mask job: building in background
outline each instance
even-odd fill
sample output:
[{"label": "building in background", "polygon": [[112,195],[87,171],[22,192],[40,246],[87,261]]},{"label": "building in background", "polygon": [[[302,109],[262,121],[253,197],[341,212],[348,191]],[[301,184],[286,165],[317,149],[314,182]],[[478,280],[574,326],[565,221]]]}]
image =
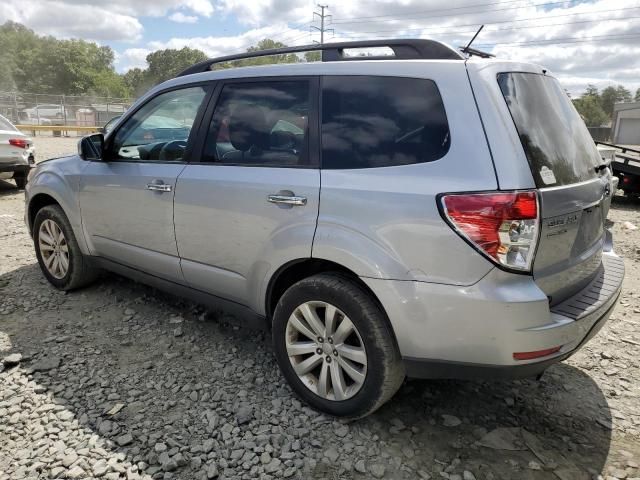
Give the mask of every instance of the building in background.
[{"label": "building in background", "polygon": [[619,145],[640,145],[640,102],[629,102],[625,103],[618,103],[614,104],[612,123],[612,143]]}]

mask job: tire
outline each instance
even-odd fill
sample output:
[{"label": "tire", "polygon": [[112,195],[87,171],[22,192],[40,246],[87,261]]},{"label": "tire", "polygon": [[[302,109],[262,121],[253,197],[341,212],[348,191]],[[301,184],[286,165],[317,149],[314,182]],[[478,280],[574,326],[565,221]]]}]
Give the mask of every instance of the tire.
[{"label": "tire", "polygon": [[[76,239],[68,219],[59,205],[48,205],[39,210],[35,217],[33,229],[33,236],[37,259],[43,274],[54,287],[66,291],[76,289],[87,285],[97,278],[98,270],[92,266],[89,258],[82,253]],[[47,226],[56,233],[55,226],[61,231],[64,238],[59,242],[58,254],[67,253],[66,270],[53,271],[44,262],[50,262],[51,249],[45,248],[50,237],[46,236]],[[57,265],[65,263],[60,260]],[[48,223],[43,227],[44,222]]]},{"label": "tire", "polygon": [[[298,397],[317,410],[339,417],[360,418],[372,413],[393,396],[402,384],[405,374],[399,350],[386,315],[373,297],[359,285],[347,277],[337,273],[323,273],[301,280],[289,288],[280,298],[274,313],[272,334],[276,358],[283,374]],[[351,377],[352,368],[346,369],[336,383],[333,379],[334,370],[346,364],[356,368],[357,375]],[[319,336],[312,340],[309,335],[301,334],[298,326],[306,327],[307,334],[314,334],[324,326],[325,337],[321,343]],[[308,328],[311,324],[306,319],[310,309],[316,312],[315,318],[321,321],[314,330]],[[346,338],[340,331],[348,331],[348,327],[343,329],[341,324],[349,319],[355,330]],[[291,358],[288,352],[298,352],[297,347],[314,350]],[[343,395],[337,395],[333,384],[346,386]],[[316,364],[315,369],[303,375],[298,374],[306,370],[302,365]],[[335,318],[336,328],[328,327],[327,318]],[[331,387],[323,388],[321,380],[324,371],[327,386],[331,381]],[[350,358],[361,360],[366,358],[366,364],[352,362]],[[332,305],[337,309],[337,315],[330,315]],[[362,379],[362,372],[365,380],[358,382],[352,378]]]},{"label": "tire", "polygon": [[14,176],[14,180],[18,189],[22,189],[21,190],[25,188],[27,183],[27,176],[23,174],[19,174]]}]

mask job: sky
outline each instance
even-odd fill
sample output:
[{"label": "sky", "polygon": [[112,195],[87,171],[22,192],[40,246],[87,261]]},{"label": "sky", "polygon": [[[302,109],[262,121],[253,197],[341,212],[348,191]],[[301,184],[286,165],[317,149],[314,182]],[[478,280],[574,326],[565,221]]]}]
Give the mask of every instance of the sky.
[{"label": "sky", "polygon": [[[333,3],[327,0],[329,15],[326,42],[362,39],[401,38],[431,38],[456,46],[466,44],[481,24],[486,26],[474,43],[475,47],[491,52],[499,58],[537,63],[553,72],[572,96],[579,96],[590,83],[602,88],[614,84],[622,84],[633,91],[640,87],[640,0],[343,0]],[[242,52],[266,37],[291,45],[305,45],[319,40],[319,33],[311,26],[319,26],[316,3],[305,0],[114,0],[92,3],[85,0],[1,0],[0,5],[0,23],[11,20],[22,23],[39,33],[61,38],[80,38],[111,46],[116,54],[115,68],[122,73],[133,67],[145,67],[145,56],[151,51],[164,48],[197,47],[212,57]]]}]

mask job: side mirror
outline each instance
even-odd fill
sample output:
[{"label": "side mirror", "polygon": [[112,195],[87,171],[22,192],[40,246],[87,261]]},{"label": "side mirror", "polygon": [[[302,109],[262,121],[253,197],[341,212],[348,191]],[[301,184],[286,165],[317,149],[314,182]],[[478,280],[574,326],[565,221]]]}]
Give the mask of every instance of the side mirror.
[{"label": "side mirror", "polygon": [[104,137],[103,133],[99,133],[83,137],[78,143],[78,155],[84,160],[93,161],[103,159]]}]

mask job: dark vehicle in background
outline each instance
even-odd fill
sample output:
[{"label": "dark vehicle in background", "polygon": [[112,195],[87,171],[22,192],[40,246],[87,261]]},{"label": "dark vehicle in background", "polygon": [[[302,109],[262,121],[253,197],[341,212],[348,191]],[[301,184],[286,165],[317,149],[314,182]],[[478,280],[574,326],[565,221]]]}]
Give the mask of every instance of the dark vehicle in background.
[{"label": "dark vehicle in background", "polygon": [[608,147],[614,150],[610,166],[613,173],[619,179],[618,188],[622,190],[626,196],[640,196],[640,149],[636,149],[602,142],[595,142],[600,147]]}]

